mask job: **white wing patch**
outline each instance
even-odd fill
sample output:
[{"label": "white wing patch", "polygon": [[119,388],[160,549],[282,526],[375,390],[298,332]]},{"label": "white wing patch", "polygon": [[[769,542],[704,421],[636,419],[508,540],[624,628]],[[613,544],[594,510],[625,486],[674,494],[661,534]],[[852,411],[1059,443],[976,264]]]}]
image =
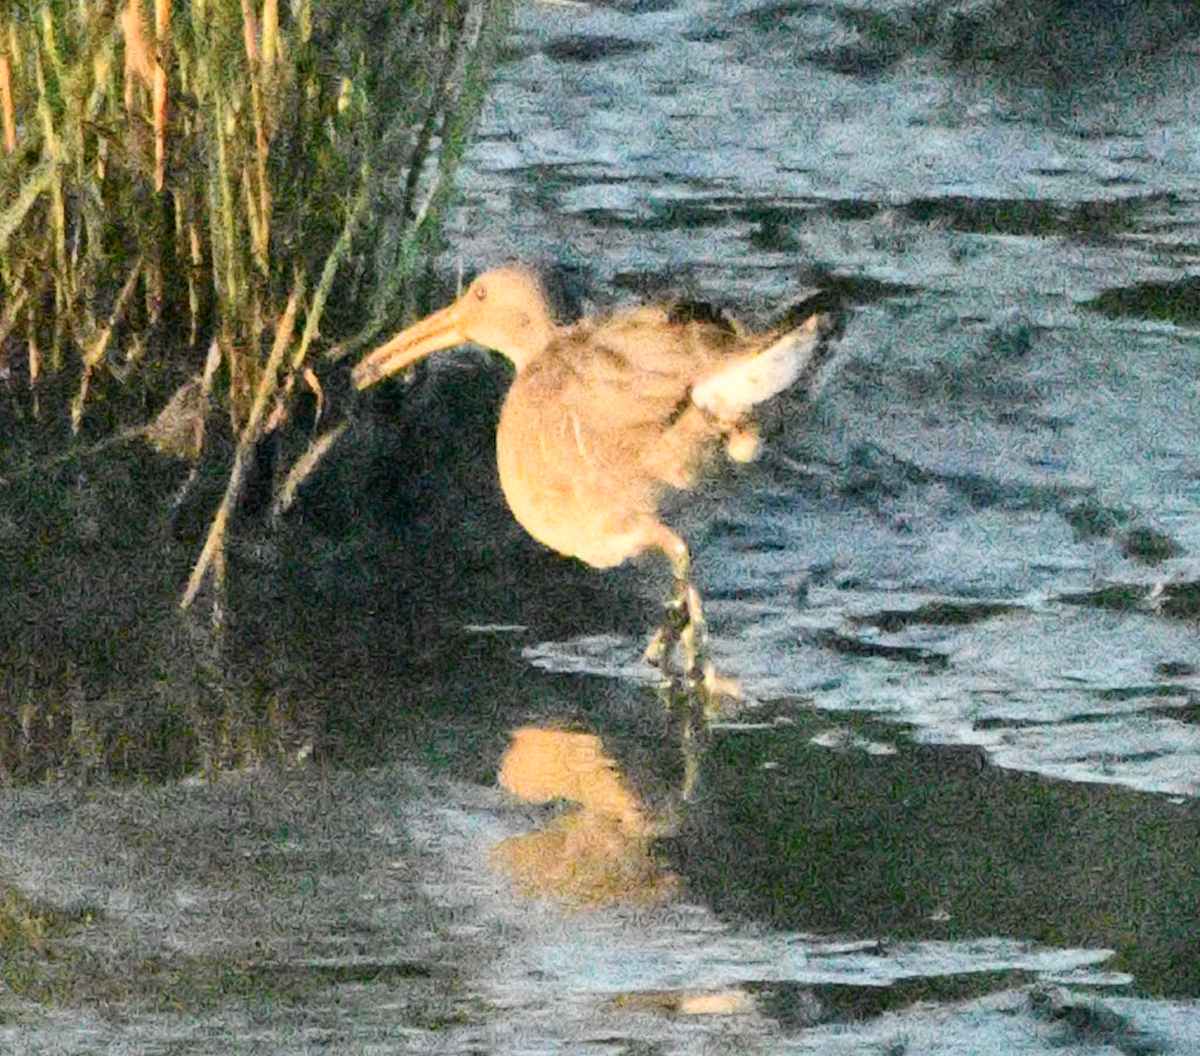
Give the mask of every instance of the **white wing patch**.
[{"label": "white wing patch", "polygon": [[723,420],[733,420],[748,414],[753,407],[784,391],[798,379],[820,349],[820,316],[812,316],[799,327],[787,333],[759,353],[740,358],[732,364],[706,376],[692,388],[692,400],[700,408]]}]

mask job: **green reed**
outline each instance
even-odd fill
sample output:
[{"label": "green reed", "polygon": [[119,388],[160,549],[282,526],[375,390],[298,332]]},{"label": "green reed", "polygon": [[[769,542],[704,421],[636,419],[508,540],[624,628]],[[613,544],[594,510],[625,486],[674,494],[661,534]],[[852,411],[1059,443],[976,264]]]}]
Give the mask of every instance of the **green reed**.
[{"label": "green reed", "polygon": [[[0,485],[19,457],[36,473],[21,442],[38,435],[37,450],[69,449],[78,439],[140,435],[162,450],[197,462],[216,421],[232,440],[228,487],[184,597],[187,606],[210,574],[220,589],[224,575],[224,536],[255,443],[290,420],[294,398],[306,389],[321,397],[316,365],[372,340],[395,313],[396,296],[430,252],[451,191],[452,177],[480,104],[489,51],[504,0],[72,0],[6,0],[0,8],[0,373],[11,397],[0,413]],[[327,450],[332,437],[316,437],[313,449]]]}]

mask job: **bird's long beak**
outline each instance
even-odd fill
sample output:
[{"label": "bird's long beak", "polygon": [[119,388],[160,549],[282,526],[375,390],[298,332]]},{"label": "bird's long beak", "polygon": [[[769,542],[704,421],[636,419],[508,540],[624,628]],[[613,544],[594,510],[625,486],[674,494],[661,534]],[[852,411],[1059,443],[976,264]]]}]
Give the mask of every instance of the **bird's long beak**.
[{"label": "bird's long beak", "polygon": [[469,342],[463,331],[466,324],[462,302],[458,301],[407,328],[367,355],[353,370],[352,379],[356,388],[360,390],[404,369],[435,351],[454,347]]}]

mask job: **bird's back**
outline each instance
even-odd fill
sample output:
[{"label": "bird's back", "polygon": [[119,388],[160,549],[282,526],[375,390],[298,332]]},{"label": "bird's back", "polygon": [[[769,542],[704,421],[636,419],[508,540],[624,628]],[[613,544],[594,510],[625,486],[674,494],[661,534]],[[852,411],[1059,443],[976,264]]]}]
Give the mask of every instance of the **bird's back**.
[{"label": "bird's back", "polygon": [[505,402],[498,433],[498,459],[502,485],[513,512],[532,535],[549,546],[603,568],[630,557],[625,537],[640,518],[653,517],[666,488],[688,486],[722,437],[724,424],[692,403],[691,392],[697,380],[743,358],[762,341],[749,343],[732,327],[706,318],[681,320],[668,308],[640,307],[586,321],[564,331],[517,376]]}]

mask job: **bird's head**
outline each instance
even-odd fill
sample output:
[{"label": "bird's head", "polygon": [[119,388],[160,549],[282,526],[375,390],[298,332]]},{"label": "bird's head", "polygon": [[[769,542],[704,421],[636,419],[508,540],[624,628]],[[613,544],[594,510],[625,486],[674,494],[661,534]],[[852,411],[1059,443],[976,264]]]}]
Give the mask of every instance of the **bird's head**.
[{"label": "bird's head", "polygon": [[521,267],[505,267],[480,275],[455,302],[406,329],[373,351],[356,366],[352,376],[356,388],[363,389],[407,367],[433,352],[467,343],[474,343],[504,354],[520,372],[542,352],[552,337],[555,329],[541,285],[533,273]]}]

